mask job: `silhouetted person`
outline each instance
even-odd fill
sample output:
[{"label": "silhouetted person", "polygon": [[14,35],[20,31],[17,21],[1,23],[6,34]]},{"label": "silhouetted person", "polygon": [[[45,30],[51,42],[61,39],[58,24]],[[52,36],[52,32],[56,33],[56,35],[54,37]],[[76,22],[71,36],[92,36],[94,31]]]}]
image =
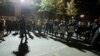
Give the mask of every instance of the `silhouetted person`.
[{"label": "silhouetted person", "polygon": [[92,41],[91,45],[92,43],[92,48],[98,50],[100,50],[100,43],[99,45],[100,39],[100,26],[99,28],[95,33],[93,37]]},{"label": "silhouetted person", "polygon": [[91,23],[89,21],[86,26],[85,36],[84,34],[85,38],[85,40],[88,41],[90,41],[91,33],[91,28],[92,30]]},{"label": "silhouetted person", "polygon": [[11,33],[11,21],[10,20],[6,20],[6,28],[7,34],[6,32],[7,35]]},{"label": "silhouetted person", "polygon": [[64,39],[65,31],[66,33],[65,21],[61,21],[60,26],[59,24],[60,28],[60,35],[61,39]]},{"label": "silhouetted person", "polygon": [[53,26],[54,22],[53,19],[50,19],[49,26],[50,29],[49,32],[52,33],[53,36],[54,29],[53,31]]},{"label": "silhouetted person", "polygon": [[49,19],[45,20],[44,25],[44,34],[45,36],[47,32],[48,34],[48,20]]},{"label": "silhouetted person", "polygon": [[33,20],[32,23],[32,31],[34,32],[36,28],[35,26],[35,22]]},{"label": "silhouetted person", "polygon": [[31,22],[28,22],[26,25],[26,29],[28,34],[30,34],[31,28],[31,24],[32,26]]},{"label": "silhouetted person", "polygon": [[37,29],[40,36],[41,34],[42,29],[40,28],[42,28],[41,25],[41,21],[42,20],[38,19],[37,25]]},{"label": "silhouetted person", "polygon": [[57,19],[55,19],[52,24],[53,26],[53,27],[52,31],[53,29],[52,34],[54,33],[56,37],[58,35],[59,25],[59,20]]},{"label": "silhouetted person", "polygon": [[67,41],[67,42],[71,41],[71,37],[72,37],[75,30],[74,25],[73,24],[69,24],[68,29]]},{"label": "silhouetted person", "polygon": [[83,30],[83,24],[80,20],[78,23],[76,34],[77,34],[77,39],[81,39]]},{"label": "silhouetted person", "polygon": [[5,20],[2,18],[0,18],[0,40],[5,41],[4,38],[4,34],[5,24]]},{"label": "silhouetted person", "polygon": [[45,27],[45,29],[48,35],[49,32],[49,18],[46,22]]},{"label": "silhouetted person", "polygon": [[14,27],[15,33],[14,32],[15,35],[18,34],[19,27],[20,23],[19,24],[20,17],[18,16],[17,15],[16,20],[14,23]]},{"label": "silhouetted person", "polygon": [[24,18],[23,16],[19,22],[20,24],[20,37],[23,38],[25,36],[27,39],[26,32],[26,23]]},{"label": "silhouetted person", "polygon": [[27,43],[27,39],[26,38],[24,43],[23,41],[23,38],[21,38],[21,40],[20,44],[18,48],[18,51],[13,51],[13,53],[17,56],[25,56],[29,51]]},{"label": "silhouetted person", "polygon": [[92,37],[93,37],[98,27],[97,19],[96,18],[92,24]]}]

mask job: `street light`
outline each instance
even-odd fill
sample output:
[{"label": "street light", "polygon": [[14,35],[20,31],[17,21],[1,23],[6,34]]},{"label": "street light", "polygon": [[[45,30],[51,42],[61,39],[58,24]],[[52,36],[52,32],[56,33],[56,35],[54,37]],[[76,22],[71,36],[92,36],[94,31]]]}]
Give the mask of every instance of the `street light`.
[{"label": "street light", "polygon": [[26,1],[24,0],[20,0],[21,3],[24,3]]},{"label": "street light", "polygon": [[82,20],[83,22],[84,20],[85,15],[83,14],[81,14],[80,17]]},{"label": "street light", "polygon": [[82,14],[80,16],[81,18],[85,18],[83,17],[86,15]]}]

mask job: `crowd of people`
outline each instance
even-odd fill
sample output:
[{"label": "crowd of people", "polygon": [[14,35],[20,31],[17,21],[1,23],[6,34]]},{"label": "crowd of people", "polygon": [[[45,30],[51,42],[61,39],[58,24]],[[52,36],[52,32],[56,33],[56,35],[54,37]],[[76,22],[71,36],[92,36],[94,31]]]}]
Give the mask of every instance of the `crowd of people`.
[{"label": "crowd of people", "polygon": [[[81,38],[84,37],[84,40],[87,41],[91,42],[91,46],[95,49],[98,49],[100,46],[100,19],[95,19],[92,23],[92,21],[85,22],[77,20],[71,19],[73,20],[69,20],[61,19],[63,20],[59,19],[47,19],[43,21],[40,20],[42,19],[38,19],[36,23],[35,21],[30,22],[26,22],[25,18],[23,16],[19,18],[18,16],[18,19],[14,22],[13,26],[14,24],[13,29],[14,27],[13,31],[14,29],[16,34],[17,32],[18,34],[18,30],[20,33],[20,37],[22,37],[22,39],[25,35],[26,39],[27,39],[27,38],[26,34],[30,32],[31,31],[36,31],[37,29],[38,33],[38,34],[42,34],[42,31],[46,37],[47,34],[50,34],[52,36],[58,36],[60,33],[60,37],[56,37],[59,38],[61,40],[67,40],[65,41],[70,42],[74,34],[76,35],[76,39],[79,40],[83,39]],[[10,21],[5,20],[2,18],[0,18],[0,40],[3,40],[4,41],[3,35],[4,37],[4,29],[6,30],[7,34],[11,33],[12,29],[11,27],[12,23],[10,23]],[[66,34],[67,38],[65,36]]]}]

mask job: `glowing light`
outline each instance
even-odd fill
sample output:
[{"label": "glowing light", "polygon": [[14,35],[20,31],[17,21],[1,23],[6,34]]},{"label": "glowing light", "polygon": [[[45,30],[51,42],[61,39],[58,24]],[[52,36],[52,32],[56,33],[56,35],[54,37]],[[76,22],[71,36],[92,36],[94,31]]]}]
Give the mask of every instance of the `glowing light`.
[{"label": "glowing light", "polygon": [[20,0],[22,4],[24,1],[25,3],[25,0]]},{"label": "glowing light", "polygon": [[84,18],[85,15],[83,14],[79,16],[82,18]]},{"label": "glowing light", "polygon": [[72,20],[74,18],[72,15]]},{"label": "glowing light", "polygon": [[33,0],[31,3],[32,4],[34,4]]}]

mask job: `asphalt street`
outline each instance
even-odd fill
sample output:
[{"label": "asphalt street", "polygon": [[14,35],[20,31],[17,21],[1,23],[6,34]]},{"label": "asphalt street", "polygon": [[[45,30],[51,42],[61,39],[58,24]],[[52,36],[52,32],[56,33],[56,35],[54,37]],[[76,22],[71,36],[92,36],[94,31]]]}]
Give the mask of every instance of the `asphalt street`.
[{"label": "asphalt street", "polygon": [[[13,35],[14,32],[13,32],[4,38],[6,40],[4,41],[0,41],[0,56],[100,56],[99,52],[92,51],[87,49],[87,47],[82,47],[85,46],[81,44],[77,45],[77,43],[72,43],[74,44],[67,45],[67,43],[65,43],[58,41],[52,38],[54,38],[55,37],[51,38],[50,39],[50,35],[46,36],[46,38],[42,37],[43,36],[38,37],[34,34],[31,32],[30,35],[32,36],[29,37],[28,35],[28,39],[27,42],[24,42],[24,38],[22,43],[21,41],[21,38],[19,38],[19,35]],[[75,44],[78,46],[73,45]]]}]

